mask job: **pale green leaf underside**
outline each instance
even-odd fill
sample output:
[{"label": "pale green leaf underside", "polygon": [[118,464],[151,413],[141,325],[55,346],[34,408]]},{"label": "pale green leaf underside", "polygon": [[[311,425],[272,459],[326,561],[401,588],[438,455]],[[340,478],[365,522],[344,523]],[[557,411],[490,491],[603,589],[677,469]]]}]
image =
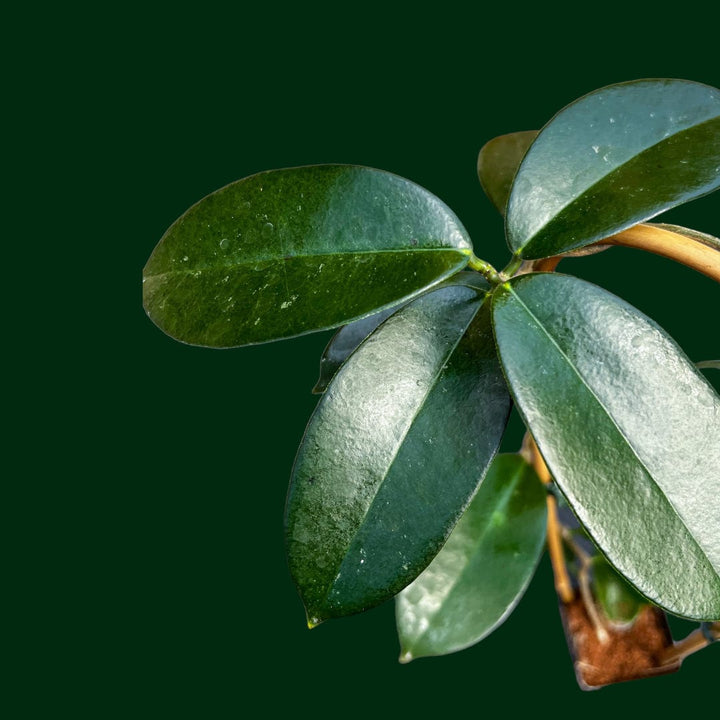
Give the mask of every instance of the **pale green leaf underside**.
[{"label": "pale green leaf underside", "polygon": [[494,460],[483,483],[440,552],[420,576],[396,597],[396,618],[401,647],[400,661],[406,662],[419,657],[451,653],[477,643],[495,629],[507,618],[522,596],[533,575],[544,546],[546,521],[546,493],[532,468],[518,455],[499,455]]}]

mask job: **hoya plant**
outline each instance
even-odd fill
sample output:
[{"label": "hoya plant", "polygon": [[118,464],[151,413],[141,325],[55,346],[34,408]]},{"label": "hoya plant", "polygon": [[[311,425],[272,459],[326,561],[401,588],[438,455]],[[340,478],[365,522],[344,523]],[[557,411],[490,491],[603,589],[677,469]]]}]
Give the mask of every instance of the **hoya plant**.
[{"label": "hoya plant", "polygon": [[[322,355],[318,399],[292,469],[285,513],[287,560],[311,626],[395,600],[402,661],[457,651],[477,643],[500,625],[519,601],[547,547],[578,680],[584,689],[677,669],[684,656],[708,645],[720,635],[720,398],[703,374],[720,368],[720,360],[688,357],[664,330],[630,304],[594,284],[555,270],[562,259],[625,245],[661,254],[720,281],[720,240],[694,230],[647,220],[720,187],[720,90],[690,81],[656,78],[617,84],[590,93],[561,110],[541,131],[512,133],[487,142],[477,159],[480,183],[504,218],[510,260],[500,271],[478,257],[462,223],[442,201],[410,180],[363,166],[321,165],[267,171],[239,180],[200,200],[170,226],[144,268],[144,305],[152,321],[173,338],[194,345],[228,349],[340,327]],[[528,430],[516,453],[497,454],[513,405]],[[665,612],[699,623],[684,639],[672,640]]]}]

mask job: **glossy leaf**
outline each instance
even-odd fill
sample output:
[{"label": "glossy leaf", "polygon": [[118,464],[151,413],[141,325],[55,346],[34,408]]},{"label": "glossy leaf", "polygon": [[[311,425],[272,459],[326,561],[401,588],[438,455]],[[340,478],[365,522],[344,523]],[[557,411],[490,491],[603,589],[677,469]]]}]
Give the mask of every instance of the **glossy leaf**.
[{"label": "glossy leaf", "polygon": [[593,593],[608,620],[616,624],[626,624],[632,622],[637,616],[640,610],[648,602],[641,596],[599,555],[592,559],[592,587]]},{"label": "glossy leaf", "polygon": [[538,130],[514,132],[494,138],[486,143],[480,151],[477,164],[478,177],[485,192],[500,213],[504,216],[514,177],[526,152],[538,134]]},{"label": "glossy leaf", "polygon": [[417,576],[435,556],[474,493],[499,445],[511,405],[494,347],[487,294],[467,286],[449,286],[424,295],[391,316],[355,351],[335,376],[311,418],[293,470],[286,511],[286,535],[289,567],[304,602],[311,627],[328,618],[359,612],[391,598]]},{"label": "glossy leaf", "polygon": [[464,267],[472,250],[467,234],[457,218],[438,198],[412,182],[386,172],[363,167],[340,165],[322,165],[265,172],[237,181],[199,201],[171,226],[150,257],[144,272],[144,304],[151,319],[168,334],[187,343],[217,347],[227,347],[264,342],[337,326],[415,295]]},{"label": "glossy leaf", "polygon": [[717,189],[720,185],[720,91],[702,84],[681,80],[641,80],[606,87],[583,97],[562,110],[543,129],[524,158],[513,184],[507,210],[507,235],[511,249],[529,259],[551,256],[590,244],[648,219],[670,208]]},{"label": "glossy leaf", "polygon": [[573,509],[606,557],[641,593],[669,611],[691,619],[720,618],[720,397],[669,336],[636,309],[602,289],[575,278],[552,274],[532,274],[516,278],[500,287],[493,298],[494,329],[504,371],[519,409],[534,436],[551,473]]},{"label": "glossy leaf", "polygon": [[[316,394],[322,394],[337,371],[347,359],[357,348],[363,340],[371,334],[385,319],[398,310],[400,306],[395,306],[353,322],[341,328],[331,339],[324,351],[320,361],[320,373],[319,378],[312,392]],[[485,279],[476,272],[462,272],[440,284],[464,284],[485,291],[489,290],[489,285]]]},{"label": "glossy leaf", "polygon": [[451,653],[475,644],[499,626],[509,615],[521,598],[533,575],[544,546],[546,523],[546,493],[532,467],[518,455],[499,455],[494,460],[483,483],[440,552],[418,578],[396,597],[396,617],[401,646],[401,663],[420,657]]}]

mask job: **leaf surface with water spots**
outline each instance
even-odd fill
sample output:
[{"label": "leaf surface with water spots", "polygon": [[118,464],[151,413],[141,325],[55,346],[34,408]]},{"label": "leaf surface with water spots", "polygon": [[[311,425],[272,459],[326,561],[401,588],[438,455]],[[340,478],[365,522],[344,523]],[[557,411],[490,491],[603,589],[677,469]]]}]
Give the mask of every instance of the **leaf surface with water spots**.
[{"label": "leaf surface with water spots", "polygon": [[149,317],[167,334],[186,343],[216,347],[231,347],[280,339],[337,326],[408,299],[465,267],[471,252],[470,238],[454,214],[435,196],[414,183],[387,172],[358,166],[321,165],[264,172],[232,183],[201,200],[172,225],[153,252],[144,270],[144,304]]}]

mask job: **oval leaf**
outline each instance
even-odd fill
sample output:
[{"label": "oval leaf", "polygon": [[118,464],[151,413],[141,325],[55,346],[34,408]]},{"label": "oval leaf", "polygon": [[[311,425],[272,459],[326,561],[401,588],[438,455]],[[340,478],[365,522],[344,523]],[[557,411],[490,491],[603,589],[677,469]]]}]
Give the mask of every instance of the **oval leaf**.
[{"label": "oval leaf", "polygon": [[682,80],[642,80],[606,87],[585,96],[562,110],[542,130],[523,160],[512,187],[507,213],[507,235],[511,249],[529,259],[552,256],[593,243],[652,217],[670,208],[717,189],[720,185],[720,91],[709,86]]},{"label": "oval leaf", "polygon": [[[394,306],[344,326],[333,336],[324,351],[320,361],[320,371],[319,378],[312,392],[316,394],[322,394],[338,370],[347,359],[357,348],[365,338],[369,336],[382,322],[402,306]],[[483,277],[476,272],[460,272],[442,284],[464,284],[485,291],[489,290],[489,284]]]},{"label": "oval leaf", "polygon": [[600,556],[595,556],[592,562],[592,585],[593,593],[600,605],[607,619],[616,624],[624,625],[632,622],[637,616],[640,610],[648,602],[643,598]]},{"label": "oval leaf", "polygon": [[480,151],[477,164],[477,170],[479,179],[484,191],[500,213],[504,216],[513,180],[523,158],[531,144],[538,135],[538,131],[521,131],[496,137],[486,143]]},{"label": "oval leaf", "polygon": [[387,172],[357,166],[323,165],[265,172],[237,181],[201,200],[172,225],[153,252],[144,270],[144,305],[149,316],[164,332],[186,343],[216,347],[228,347],[265,342],[334,327],[413,296],[465,266],[472,251],[468,235],[456,217],[439,199],[414,183]]},{"label": "oval leaf", "polygon": [[355,351],[334,378],[312,416],[293,469],[286,511],[286,536],[289,567],[305,605],[311,627],[328,618],[359,612],[389,599],[414,579],[437,553],[478,486],[500,442],[511,405],[492,340],[488,296],[472,287],[445,287],[417,299],[393,315]]},{"label": "oval leaf", "polygon": [[495,458],[480,488],[439,553],[419,577],[396,597],[396,618],[401,647],[400,662],[407,662],[418,657],[447,654],[463,649],[478,642],[503,623],[520,600],[533,575],[544,547],[546,523],[546,493],[532,467],[518,455],[500,455]]},{"label": "oval leaf", "polygon": [[672,613],[692,619],[720,618],[720,397],[670,337],[639,311],[604,290],[575,278],[551,274],[533,274],[514,279],[499,288],[493,302],[494,327],[501,360],[514,398],[556,482],[576,514],[607,558],[641,593]]}]

